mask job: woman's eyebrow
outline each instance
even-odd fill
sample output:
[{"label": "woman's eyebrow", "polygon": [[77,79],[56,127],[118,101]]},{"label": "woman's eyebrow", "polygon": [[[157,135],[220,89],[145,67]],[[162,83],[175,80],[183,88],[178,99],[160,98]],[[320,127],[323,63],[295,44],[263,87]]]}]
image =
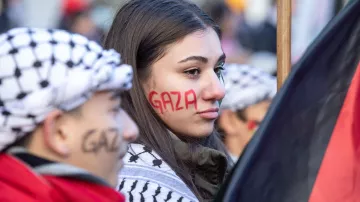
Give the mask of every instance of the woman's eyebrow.
[{"label": "woman's eyebrow", "polygon": [[206,63],[208,62],[208,58],[201,56],[190,56],[178,62],[179,63],[184,63],[190,61],[198,61],[202,63]]},{"label": "woman's eyebrow", "polygon": [[[178,62],[179,63],[184,63],[190,61],[198,61],[205,64],[208,63],[209,59],[205,57],[201,56],[190,56]],[[225,61],[226,56],[225,56],[224,52],[218,59],[217,62],[224,61]]]}]

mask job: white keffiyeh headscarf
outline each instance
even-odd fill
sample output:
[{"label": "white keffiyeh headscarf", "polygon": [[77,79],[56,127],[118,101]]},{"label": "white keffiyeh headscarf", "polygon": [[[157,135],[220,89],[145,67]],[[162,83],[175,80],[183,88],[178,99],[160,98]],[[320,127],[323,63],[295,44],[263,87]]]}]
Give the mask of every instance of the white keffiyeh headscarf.
[{"label": "white keffiyeh headscarf", "polygon": [[277,87],[276,78],[265,72],[257,68],[254,68],[246,65],[234,64],[226,64],[223,74],[225,85],[225,89],[226,93],[224,98],[221,104],[221,109],[229,109],[235,111],[244,109],[251,105],[252,105],[267,99],[272,99],[276,93]]},{"label": "white keffiyeh headscarf", "polygon": [[0,151],[26,134],[33,131],[38,124],[42,122],[49,112],[55,109],[60,109],[66,111],[74,109],[88,100],[94,92],[102,90],[127,90],[131,88],[133,74],[131,66],[122,64],[118,53],[113,50],[104,50],[96,43],[80,35],[54,29],[16,28],[0,35]]}]

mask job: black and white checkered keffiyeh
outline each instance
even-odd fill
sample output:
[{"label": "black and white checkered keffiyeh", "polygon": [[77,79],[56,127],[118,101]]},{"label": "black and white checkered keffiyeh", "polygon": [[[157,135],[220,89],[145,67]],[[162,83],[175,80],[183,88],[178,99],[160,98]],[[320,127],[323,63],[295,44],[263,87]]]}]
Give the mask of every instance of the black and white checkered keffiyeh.
[{"label": "black and white checkered keffiyeh", "polygon": [[244,109],[249,106],[257,103],[264,100],[268,99],[272,99],[276,93],[277,89],[277,85],[276,78],[265,72],[257,68],[251,67],[246,65],[234,64],[226,64],[223,74],[225,85],[226,94],[221,104],[221,109],[230,109],[234,111]]},{"label": "black and white checkered keffiyeh", "polygon": [[133,74],[131,66],[122,64],[118,53],[113,50],[104,50],[96,43],[87,39],[81,35],[69,33],[65,31],[53,29],[52,30],[31,28],[16,28],[0,35],[0,134],[0,150],[17,140],[17,139],[34,130],[38,124],[42,122],[49,112],[55,109],[60,109],[66,111],[71,110],[81,105],[88,100],[94,92],[102,90],[127,90],[131,88]]}]

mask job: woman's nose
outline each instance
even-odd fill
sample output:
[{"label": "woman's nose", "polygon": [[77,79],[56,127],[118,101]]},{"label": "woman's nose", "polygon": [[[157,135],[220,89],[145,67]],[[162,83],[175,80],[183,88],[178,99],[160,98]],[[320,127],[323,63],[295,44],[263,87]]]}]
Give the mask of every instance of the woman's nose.
[{"label": "woman's nose", "polygon": [[206,100],[215,100],[217,101],[223,99],[225,95],[225,89],[223,81],[214,72],[207,80],[208,82],[205,89],[203,93],[203,99]]}]

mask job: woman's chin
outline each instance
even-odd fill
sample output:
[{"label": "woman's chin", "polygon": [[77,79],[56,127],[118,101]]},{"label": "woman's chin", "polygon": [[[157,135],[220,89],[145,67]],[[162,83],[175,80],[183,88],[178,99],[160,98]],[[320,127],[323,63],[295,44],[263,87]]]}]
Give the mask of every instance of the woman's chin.
[{"label": "woman's chin", "polygon": [[186,126],[179,128],[178,126],[175,131],[170,129],[173,133],[181,139],[185,141],[191,141],[193,138],[193,140],[206,138],[212,134],[214,130],[214,123],[208,123],[199,123],[189,124]]},{"label": "woman's chin", "polygon": [[209,136],[213,133],[214,129],[214,125],[212,124],[210,125],[206,125],[200,126],[196,128],[192,131],[189,134],[188,132],[188,136],[190,136],[194,138],[205,138]]}]

